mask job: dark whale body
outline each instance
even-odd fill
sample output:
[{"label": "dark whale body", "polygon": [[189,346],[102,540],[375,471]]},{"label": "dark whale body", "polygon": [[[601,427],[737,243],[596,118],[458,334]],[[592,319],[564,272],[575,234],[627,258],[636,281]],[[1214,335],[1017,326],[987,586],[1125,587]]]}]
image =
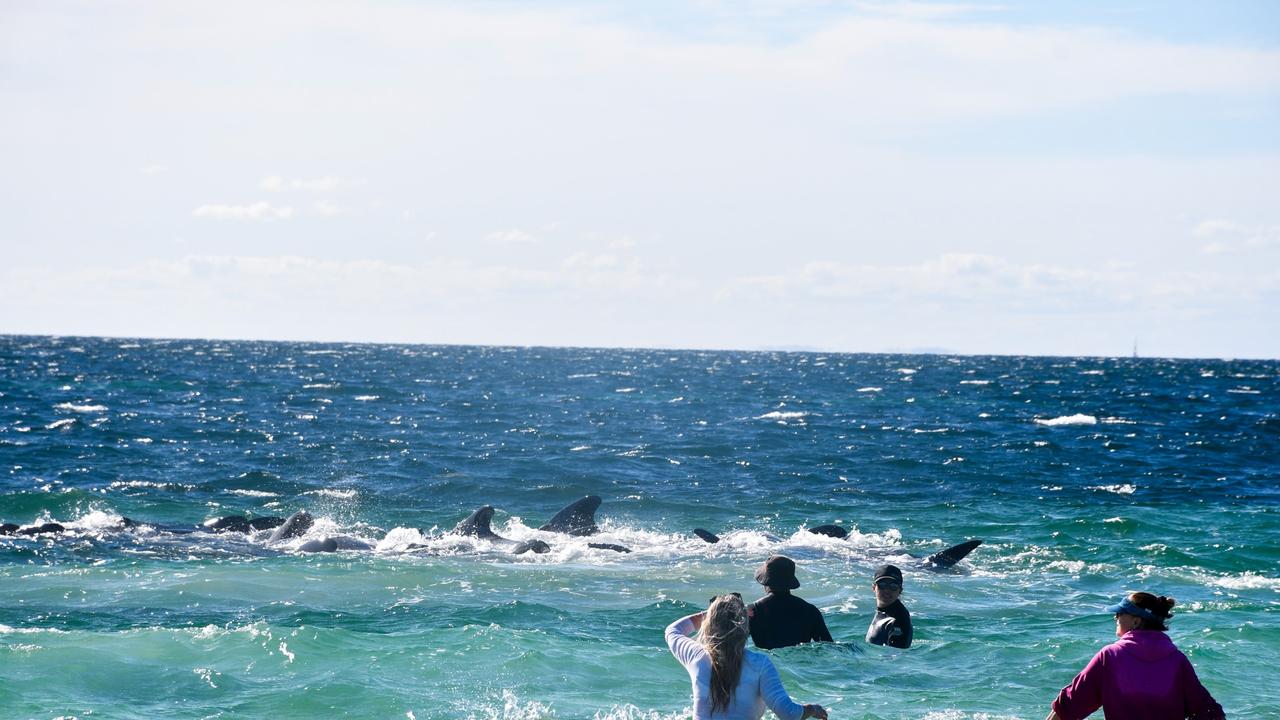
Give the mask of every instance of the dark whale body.
[{"label": "dark whale body", "polygon": [[595,495],[590,495],[568,505],[561,510],[547,523],[538,529],[544,531],[558,532],[574,536],[587,536],[597,534],[599,530],[594,515],[602,501],[600,497]]}]

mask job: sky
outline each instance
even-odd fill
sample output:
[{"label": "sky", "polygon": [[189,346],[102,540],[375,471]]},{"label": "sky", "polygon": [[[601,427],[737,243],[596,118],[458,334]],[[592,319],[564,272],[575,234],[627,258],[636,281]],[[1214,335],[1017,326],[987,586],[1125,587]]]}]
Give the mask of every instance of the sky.
[{"label": "sky", "polygon": [[82,2],[9,0],[0,14],[0,333],[458,344],[1083,355],[1280,358],[1280,4],[1264,0],[952,3],[779,0],[420,2]]}]

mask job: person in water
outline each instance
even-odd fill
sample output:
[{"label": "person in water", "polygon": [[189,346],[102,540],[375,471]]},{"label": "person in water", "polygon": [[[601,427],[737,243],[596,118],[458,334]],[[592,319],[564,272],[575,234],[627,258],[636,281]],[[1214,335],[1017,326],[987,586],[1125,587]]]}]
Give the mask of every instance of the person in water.
[{"label": "person in water", "polygon": [[900,569],[892,565],[883,565],[875,569],[873,576],[873,591],[875,595],[877,608],[866,635],[866,642],[877,645],[887,645],[894,648],[905,649],[911,646],[913,635],[913,631],[910,613],[900,599],[903,587],[903,576]]},{"label": "person in water", "polygon": [[1200,682],[1190,662],[1166,635],[1174,599],[1145,592],[1136,592],[1105,610],[1115,616],[1117,641],[1099,651],[1069,685],[1062,689],[1053,703],[1047,720],[1081,720],[1101,707],[1108,720],[1139,718],[1146,720],[1218,720],[1225,717],[1223,710]]},{"label": "person in water", "polygon": [[803,599],[792,595],[790,591],[801,586],[795,575],[795,562],[786,556],[776,555],[768,557],[755,574],[756,581],[767,589],[766,595],[751,604],[749,610],[751,614],[750,634],[755,646],[761,649],[775,649],[815,641],[833,641],[820,610]]},{"label": "person in water", "polygon": [[[783,720],[827,719],[827,712],[821,705],[799,704],[793,701],[783,687],[777,669],[766,655],[745,649],[750,621],[747,610],[740,597],[730,594],[715,597],[705,612],[684,617],[670,624],[665,631],[666,641],[671,652],[687,670],[692,682],[694,720],[757,720],[763,716],[766,707]],[[698,642],[691,637],[695,631],[701,633]]]}]

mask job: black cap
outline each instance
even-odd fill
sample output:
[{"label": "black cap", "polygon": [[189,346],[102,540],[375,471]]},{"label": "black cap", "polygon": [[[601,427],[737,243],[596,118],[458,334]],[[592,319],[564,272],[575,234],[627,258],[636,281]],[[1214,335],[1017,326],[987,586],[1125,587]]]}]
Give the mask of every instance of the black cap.
[{"label": "black cap", "polygon": [[895,566],[886,564],[876,568],[873,575],[873,584],[883,579],[889,579],[894,581],[900,585],[903,584],[903,576],[901,570]]},{"label": "black cap", "polygon": [[755,578],[758,583],[767,587],[777,589],[797,589],[800,585],[795,576],[795,562],[786,556],[776,555],[768,557],[755,574]]}]

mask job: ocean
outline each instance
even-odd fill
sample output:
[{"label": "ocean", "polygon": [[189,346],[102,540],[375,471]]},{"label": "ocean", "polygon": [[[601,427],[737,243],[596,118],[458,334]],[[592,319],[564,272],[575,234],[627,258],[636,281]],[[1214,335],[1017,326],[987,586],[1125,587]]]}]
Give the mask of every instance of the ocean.
[{"label": "ocean", "polygon": [[[1043,719],[1054,696],[1114,634],[1105,606],[1136,589],[1177,598],[1170,634],[1232,718],[1280,718],[1280,361],[915,355],[339,344],[0,336],[0,523],[65,525],[65,533],[0,536],[0,716],[8,718],[593,718],[619,720],[690,717],[690,680],[662,642],[665,625],[727,591],[758,597],[753,571],[772,552],[796,559],[801,596],[821,607],[837,642],[769,651],[793,699],[824,704],[834,718]],[[908,651],[869,646],[862,639],[874,609],[870,573],[883,561],[901,565],[916,641]],[[317,520],[306,536],[272,543],[267,532],[175,532],[227,515],[286,516],[304,508]],[[574,537],[536,530],[563,506],[588,494],[602,497],[597,537]],[[506,543],[447,534],[482,504],[496,508],[492,529],[511,540],[543,539],[551,552],[512,555]],[[972,537],[985,542],[955,568],[934,573],[913,560]],[[335,536],[371,548],[302,554],[301,542]],[[806,532],[830,522],[850,531],[844,540]],[[722,537],[710,545],[690,533],[699,526]],[[589,541],[625,546],[630,553],[590,547]]]}]

